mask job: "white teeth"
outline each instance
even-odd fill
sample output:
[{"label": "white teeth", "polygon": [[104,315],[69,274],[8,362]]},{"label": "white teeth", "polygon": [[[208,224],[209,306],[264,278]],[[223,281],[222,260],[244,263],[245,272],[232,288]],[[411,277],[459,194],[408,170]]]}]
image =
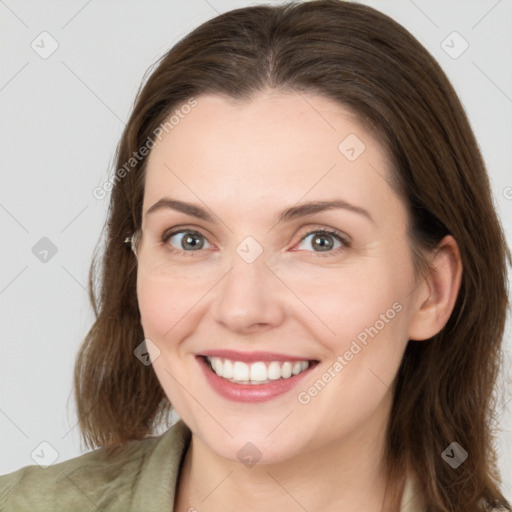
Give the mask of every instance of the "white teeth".
[{"label": "white teeth", "polygon": [[281,374],[282,378],[286,378],[284,379],[291,377],[292,373],[292,363],[288,362],[286,362],[282,365],[281,370]]},{"label": "white teeth", "polygon": [[[233,380],[240,381],[245,381],[249,380],[249,367],[246,363],[237,361],[233,363]],[[222,375],[219,376],[223,376],[223,373]]]},{"label": "white teeth", "polygon": [[271,361],[270,363],[260,362],[262,361],[249,364],[239,361],[235,361],[214,357],[206,357],[214,372],[219,376],[236,383],[245,384],[254,384],[267,383],[274,380],[281,379],[286,379],[301,373],[309,367],[309,361],[287,362]]},{"label": "white teeth", "polygon": [[267,380],[267,371],[265,363],[261,362],[257,362],[250,365],[250,380],[260,382]]},{"label": "white teeth", "polygon": [[229,360],[225,360],[223,366],[222,372],[222,376],[227,379],[229,379],[233,378],[233,373],[234,375],[233,368],[233,363]]},{"label": "white teeth", "polygon": [[269,380],[276,380],[280,378],[281,376],[281,372],[280,363],[274,361],[270,363],[267,371],[267,375]]},{"label": "white teeth", "polygon": [[213,368],[215,372],[218,375],[222,377],[223,375],[223,365],[222,360],[221,360],[217,358],[213,358],[212,363]]}]

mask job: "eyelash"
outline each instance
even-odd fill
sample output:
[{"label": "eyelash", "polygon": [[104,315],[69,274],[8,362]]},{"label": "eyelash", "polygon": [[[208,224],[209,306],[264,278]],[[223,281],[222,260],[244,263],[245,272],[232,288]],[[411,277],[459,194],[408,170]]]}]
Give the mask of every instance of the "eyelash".
[{"label": "eyelash", "polygon": [[[319,251],[306,251],[308,252],[312,252],[321,257],[328,257],[337,254],[351,246],[349,239],[342,233],[333,229],[318,229],[307,232],[300,240],[299,243],[306,239],[308,237],[313,234],[318,234],[332,236],[342,243],[342,246],[332,250],[323,252]],[[174,248],[168,244],[169,239],[178,234],[187,233],[200,236],[206,239],[204,235],[196,230],[184,228],[164,234],[161,241],[172,254],[182,254],[188,256],[194,256],[194,253],[200,251],[187,251]]]}]

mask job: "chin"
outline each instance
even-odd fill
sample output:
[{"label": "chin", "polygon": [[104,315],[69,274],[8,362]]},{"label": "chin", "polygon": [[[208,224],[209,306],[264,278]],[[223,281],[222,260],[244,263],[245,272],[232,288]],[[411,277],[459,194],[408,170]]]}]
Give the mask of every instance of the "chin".
[{"label": "chin", "polygon": [[237,428],[235,424],[226,426],[233,438],[226,433],[222,436],[216,435],[217,430],[207,426],[205,428],[206,436],[200,436],[203,442],[220,457],[236,463],[242,463],[250,468],[256,464],[278,464],[286,461],[298,455],[305,444],[300,442],[295,436],[289,436],[289,430],[285,429],[280,433],[267,434],[273,429],[263,429],[266,433],[262,433],[262,428],[255,428],[249,424],[244,428]]}]

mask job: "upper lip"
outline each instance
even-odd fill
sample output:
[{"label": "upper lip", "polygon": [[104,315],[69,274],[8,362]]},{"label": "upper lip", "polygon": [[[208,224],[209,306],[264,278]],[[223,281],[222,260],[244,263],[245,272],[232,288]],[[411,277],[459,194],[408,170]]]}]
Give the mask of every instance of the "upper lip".
[{"label": "upper lip", "polygon": [[289,362],[300,361],[316,361],[313,359],[302,356],[296,356],[279,353],[266,352],[262,351],[243,352],[230,350],[210,350],[199,353],[198,356],[215,357],[232,360],[233,361],[251,362],[264,361],[280,361],[284,362],[289,361]]}]

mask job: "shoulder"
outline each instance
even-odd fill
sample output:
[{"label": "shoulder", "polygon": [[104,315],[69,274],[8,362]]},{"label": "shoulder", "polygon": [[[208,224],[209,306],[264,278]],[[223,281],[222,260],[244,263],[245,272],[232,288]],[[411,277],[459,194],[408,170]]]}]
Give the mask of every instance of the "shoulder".
[{"label": "shoulder", "polygon": [[179,458],[182,446],[177,446],[175,454],[168,452],[169,445],[176,437],[176,428],[174,427],[160,436],[128,442],[121,450],[109,456],[104,449],[100,448],[63,462],[45,468],[35,465],[27,466],[6,475],[0,476],[0,512],[42,511],[97,510],[129,510],[136,490],[141,487],[140,481],[152,466],[149,461],[161,460],[162,444],[169,458]]},{"label": "shoulder", "polygon": [[130,490],[130,486],[138,473],[145,456],[155,446],[156,437],[140,441],[131,441],[117,454],[109,458],[104,450],[100,448],[77,457],[45,468],[35,465],[28,466],[0,477],[0,510],[56,510],[55,504],[62,505],[62,510],[66,509],[71,510],[85,503],[89,503],[90,507],[100,502],[111,506],[116,502],[122,504]]}]

